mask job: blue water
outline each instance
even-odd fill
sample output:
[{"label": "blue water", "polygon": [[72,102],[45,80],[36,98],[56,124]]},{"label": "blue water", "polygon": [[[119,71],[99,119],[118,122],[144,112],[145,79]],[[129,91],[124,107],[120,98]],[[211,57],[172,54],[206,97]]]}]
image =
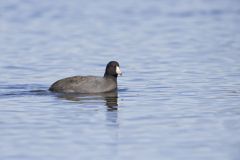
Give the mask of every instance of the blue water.
[{"label": "blue water", "polygon": [[[90,1],[83,1],[45,0],[41,1],[29,0],[1,0],[0,5],[0,149],[0,160],[73,160],[86,159],[91,160],[102,159],[161,160],[240,160],[240,155],[240,26],[240,0],[182,0],[158,1],[154,0]],[[118,78],[119,88],[117,97],[109,95],[67,95],[55,94],[48,91],[48,87],[55,81],[62,78],[75,75],[94,75],[103,76],[106,63],[111,60],[118,60],[124,75]]]}]

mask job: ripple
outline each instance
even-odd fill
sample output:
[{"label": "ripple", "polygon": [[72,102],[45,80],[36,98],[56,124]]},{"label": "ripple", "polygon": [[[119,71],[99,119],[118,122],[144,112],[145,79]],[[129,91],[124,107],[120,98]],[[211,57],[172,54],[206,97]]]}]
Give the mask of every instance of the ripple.
[{"label": "ripple", "polygon": [[[1,15],[1,49],[0,70],[1,74],[0,87],[0,159],[116,159],[209,159],[213,160],[238,159],[239,155],[240,109],[239,98],[240,94],[239,81],[239,41],[237,37],[239,33],[239,4],[238,0],[227,1],[223,0],[213,1],[200,0],[196,1],[187,0],[181,1],[173,0],[169,1],[143,0],[124,1],[119,2],[113,1],[57,1],[45,1],[37,4],[32,1],[11,1],[0,1],[3,11]],[[106,64],[110,59],[119,61],[124,71],[124,76],[118,79],[119,89],[117,94],[63,94],[48,92],[49,85],[58,79],[75,75],[102,75]]]}]

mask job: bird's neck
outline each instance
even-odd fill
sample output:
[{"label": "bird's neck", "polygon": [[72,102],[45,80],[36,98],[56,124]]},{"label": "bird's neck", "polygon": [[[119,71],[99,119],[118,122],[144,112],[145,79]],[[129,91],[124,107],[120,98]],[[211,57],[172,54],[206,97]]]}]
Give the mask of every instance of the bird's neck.
[{"label": "bird's neck", "polygon": [[112,80],[117,81],[117,76],[109,75],[105,73],[104,76],[104,78],[114,79]]}]

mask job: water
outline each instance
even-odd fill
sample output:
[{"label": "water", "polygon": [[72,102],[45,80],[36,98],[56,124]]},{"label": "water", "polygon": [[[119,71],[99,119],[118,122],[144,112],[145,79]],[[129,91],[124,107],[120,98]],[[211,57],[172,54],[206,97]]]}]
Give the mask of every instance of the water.
[{"label": "water", "polygon": [[[146,1],[142,0],[120,1],[63,1],[8,0],[0,2],[0,115],[0,160],[26,160],[97,159],[126,159],[203,160],[240,160],[240,155],[240,46],[240,2],[236,0],[196,0]],[[118,96],[114,95],[65,95],[48,92],[48,87],[55,81],[62,78],[75,75],[103,75],[105,64],[111,60],[118,60],[125,76],[118,78],[119,87]]]}]

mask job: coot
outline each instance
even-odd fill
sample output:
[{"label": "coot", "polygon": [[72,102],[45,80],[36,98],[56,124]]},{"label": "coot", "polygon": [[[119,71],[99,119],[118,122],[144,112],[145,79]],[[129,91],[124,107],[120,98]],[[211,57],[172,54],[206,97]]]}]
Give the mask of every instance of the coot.
[{"label": "coot", "polygon": [[117,89],[117,77],[122,74],[121,69],[120,71],[119,63],[115,61],[111,61],[107,64],[106,68],[105,73],[103,77],[91,76],[75,76],[66,78],[59,80],[52,84],[49,90],[54,92],[71,93],[99,93],[113,91]]}]

